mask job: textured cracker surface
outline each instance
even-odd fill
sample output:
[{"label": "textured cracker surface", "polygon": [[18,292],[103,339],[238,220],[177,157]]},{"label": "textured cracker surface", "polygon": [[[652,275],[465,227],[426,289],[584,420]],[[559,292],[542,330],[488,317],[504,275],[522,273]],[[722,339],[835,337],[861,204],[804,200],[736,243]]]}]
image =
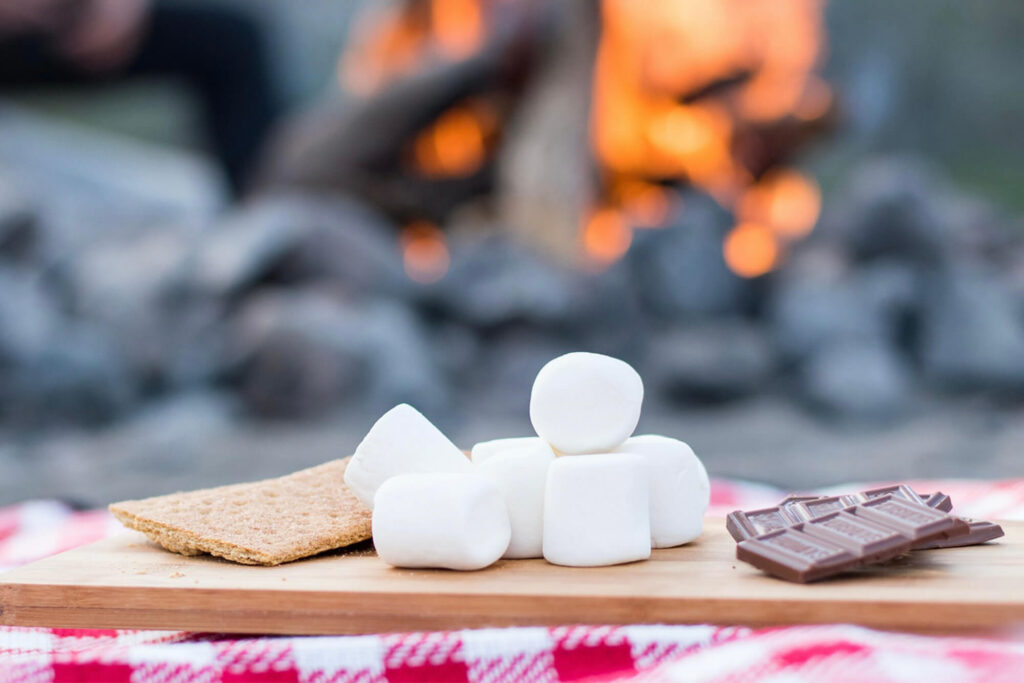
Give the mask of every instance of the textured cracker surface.
[{"label": "textured cracker surface", "polygon": [[168,550],[185,555],[210,554],[243,564],[275,565],[366,540],[371,537],[371,513],[351,492],[344,483],[344,472],[349,460],[345,458],[307,469],[279,478],[115,503],[108,508],[122,524],[143,533]]}]

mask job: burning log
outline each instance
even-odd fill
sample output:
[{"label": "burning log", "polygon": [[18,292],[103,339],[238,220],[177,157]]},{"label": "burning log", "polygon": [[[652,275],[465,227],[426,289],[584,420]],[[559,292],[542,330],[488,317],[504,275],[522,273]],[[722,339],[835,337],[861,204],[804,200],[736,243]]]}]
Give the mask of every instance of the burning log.
[{"label": "burning log", "polygon": [[[526,241],[565,261],[612,262],[628,250],[634,228],[666,225],[673,187],[694,185],[736,215],[736,226],[722,245],[731,268],[749,278],[765,273],[779,262],[789,241],[804,236],[817,219],[818,193],[811,180],[781,168],[799,148],[829,124],[834,107],[830,89],[813,72],[824,42],[821,0],[666,0],[652,4],[615,0],[564,2],[469,0],[401,0],[380,13],[370,29],[357,35],[342,59],[341,79],[350,96],[323,106],[292,124],[267,167],[267,184],[311,186],[353,194],[377,205],[404,224],[444,226],[456,209],[485,196],[495,224],[507,227]],[[800,214],[798,222],[773,222],[781,213]],[[778,184],[771,175],[781,169],[788,182]]]},{"label": "burning log", "polygon": [[588,125],[592,95],[591,76],[600,30],[597,4],[590,0],[573,0],[561,4],[561,21],[553,30],[554,44],[524,95],[519,111],[510,123],[498,161],[497,193],[501,223],[507,225],[527,242],[566,262],[578,262],[581,256],[579,231],[585,217],[599,195],[597,164],[590,146]]}]

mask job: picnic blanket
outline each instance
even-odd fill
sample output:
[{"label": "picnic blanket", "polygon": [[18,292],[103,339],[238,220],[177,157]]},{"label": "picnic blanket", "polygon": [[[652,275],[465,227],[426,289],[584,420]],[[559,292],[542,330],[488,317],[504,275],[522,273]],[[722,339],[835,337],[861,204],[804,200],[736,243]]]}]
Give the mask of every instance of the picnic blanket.
[{"label": "picnic blanket", "polygon": [[[378,683],[404,681],[699,681],[1010,681],[1020,680],[1024,664],[1024,636],[1012,633],[986,639],[933,637],[884,632],[839,624],[765,629],[703,625],[681,626],[661,625],[532,627],[334,637],[241,637],[223,634],[122,630],[82,630],[0,627],[0,683],[126,682],[205,683],[245,681],[323,683]],[[119,532],[121,528],[105,511],[76,512],[56,501],[35,501],[0,509],[0,571]],[[918,492],[941,490],[952,496],[958,514],[991,519],[1024,519],[1024,479],[997,482],[955,481],[909,481]],[[712,485],[712,514],[772,504],[788,492],[746,482],[715,480]],[[836,486],[823,492],[862,490],[880,482]]]}]

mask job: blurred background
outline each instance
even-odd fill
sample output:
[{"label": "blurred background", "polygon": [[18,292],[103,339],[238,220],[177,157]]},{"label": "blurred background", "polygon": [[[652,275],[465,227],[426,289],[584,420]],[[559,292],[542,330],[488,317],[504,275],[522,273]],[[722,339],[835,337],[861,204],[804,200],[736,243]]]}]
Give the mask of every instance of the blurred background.
[{"label": "blurred background", "polygon": [[54,496],[84,505],[276,475],[349,454],[378,415],[397,402],[412,402],[466,449],[478,440],[529,434],[528,399],[534,374],[548,359],[572,349],[622,356],[641,370],[647,393],[640,429],[684,438],[713,473],[798,488],[841,481],[955,476],[1020,477],[1024,444],[1024,108],[1024,6],[1003,2],[759,0],[464,0],[173,2],[137,0],[0,0],[0,503]]}]

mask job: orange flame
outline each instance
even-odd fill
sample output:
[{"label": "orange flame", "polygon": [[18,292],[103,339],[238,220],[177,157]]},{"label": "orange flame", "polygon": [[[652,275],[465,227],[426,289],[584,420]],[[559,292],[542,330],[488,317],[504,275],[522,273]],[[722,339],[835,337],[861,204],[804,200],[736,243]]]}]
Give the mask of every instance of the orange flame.
[{"label": "orange flame", "polygon": [[342,85],[355,93],[370,94],[394,77],[413,72],[433,51],[447,59],[458,60],[469,56],[480,48],[485,37],[486,25],[482,3],[478,0],[423,0],[383,8],[375,7],[361,16],[352,33],[351,45],[343,54],[338,66],[338,77]]},{"label": "orange flame", "polygon": [[481,167],[487,156],[487,137],[492,134],[496,124],[492,111],[481,105],[473,106],[463,105],[449,109],[430,127],[419,134],[414,143],[414,156],[418,169],[430,177],[457,177],[470,175]]},{"label": "orange flame", "polygon": [[[795,239],[812,230],[820,207],[820,193],[812,181],[791,172],[758,184],[737,154],[737,140],[760,125],[788,116],[812,121],[826,114],[831,104],[831,90],[812,72],[825,44],[821,0],[602,0],[602,30],[594,70],[591,133],[594,149],[613,186],[632,181],[683,179],[707,192],[729,209],[743,203],[749,209],[737,212],[741,222],[760,225],[761,230],[734,233],[735,242],[729,250],[738,273],[751,275],[778,262],[779,248],[776,238],[766,239],[765,228],[786,239]],[[609,194],[625,213],[633,213],[613,189]]]},{"label": "orange flame", "polygon": [[355,93],[367,95],[375,91],[390,79],[413,71],[418,64],[428,37],[429,27],[422,12],[417,12],[413,6],[373,9],[360,16],[352,32],[352,44],[342,54],[338,67],[338,77],[342,86]]},{"label": "orange flame", "polygon": [[585,223],[582,238],[584,249],[591,259],[600,264],[607,264],[613,262],[626,253],[632,241],[632,231],[624,217],[618,210],[609,207],[605,207],[594,210]]},{"label": "orange flame", "polygon": [[[593,72],[590,128],[593,148],[604,179],[601,200],[579,228],[584,252],[597,263],[610,263],[628,251],[634,228],[664,225],[673,206],[663,185],[680,180],[700,188],[736,214],[738,224],[722,244],[729,267],[739,274],[751,278],[774,268],[788,244],[812,231],[820,210],[821,194],[813,180],[788,169],[754,178],[763,168],[746,168],[750,143],[771,123],[787,118],[812,122],[827,114],[832,104],[832,91],[813,71],[825,45],[822,0],[601,0],[602,26]],[[349,90],[366,93],[432,59],[462,59],[481,49],[488,35],[488,0],[410,0],[374,13],[376,23],[368,30],[357,30],[338,71]],[[410,148],[411,163],[428,178],[469,176],[484,165],[497,144],[499,117],[495,103],[476,98],[453,106],[417,136]],[[417,229],[402,235],[407,268],[422,277],[424,263],[448,263],[443,234]]]},{"label": "orange flame", "polygon": [[484,37],[484,21],[481,4],[476,0],[431,0],[431,21],[440,50],[449,58],[458,59],[468,57],[480,48]]},{"label": "orange flame", "polygon": [[741,223],[733,228],[726,237],[723,246],[723,254],[726,262],[731,270],[742,277],[751,278],[765,274],[774,268],[779,258],[779,247],[775,235],[771,229],[763,225],[755,223]]},{"label": "orange flame", "polygon": [[790,239],[802,238],[812,230],[817,221],[821,205],[820,189],[814,181],[793,170],[779,170],[767,174],[756,184],[747,189],[739,203],[737,212],[741,220],[760,222],[769,226],[780,236]]},{"label": "orange flame", "polygon": [[403,229],[400,238],[402,248],[404,268],[410,279],[422,284],[429,284],[442,278],[447,271],[450,263],[450,257],[444,233],[431,223],[422,221],[407,224]]},{"label": "orange flame", "polygon": [[622,180],[612,184],[609,189],[612,199],[620,205],[634,228],[656,228],[664,225],[670,214],[670,202],[668,193],[664,188],[656,184],[633,180]]}]

